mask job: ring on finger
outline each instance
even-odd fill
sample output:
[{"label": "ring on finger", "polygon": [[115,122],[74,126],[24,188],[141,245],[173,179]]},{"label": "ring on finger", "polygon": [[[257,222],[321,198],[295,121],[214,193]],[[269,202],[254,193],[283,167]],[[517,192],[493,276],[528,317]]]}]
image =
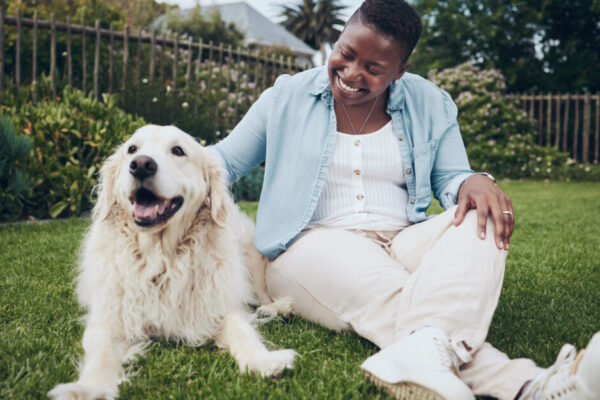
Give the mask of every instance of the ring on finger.
[{"label": "ring on finger", "polygon": [[511,215],[512,216],[513,214],[514,213],[508,210],[503,210],[502,213],[507,215]]}]

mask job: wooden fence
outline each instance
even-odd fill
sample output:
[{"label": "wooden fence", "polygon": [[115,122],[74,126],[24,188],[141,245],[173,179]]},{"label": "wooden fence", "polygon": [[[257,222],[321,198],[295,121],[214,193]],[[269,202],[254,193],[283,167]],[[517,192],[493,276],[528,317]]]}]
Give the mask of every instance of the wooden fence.
[{"label": "wooden fence", "polygon": [[537,124],[537,138],[538,144],[555,146],[562,151],[568,152],[575,161],[587,163],[589,162],[598,163],[600,158],[600,93],[594,94],[587,93],[583,94],[521,94],[509,95]]},{"label": "wooden fence", "polygon": [[[6,16],[4,8],[0,7],[0,95],[10,79],[17,92],[24,87],[30,88],[32,100],[37,102],[39,85],[42,74],[49,79],[51,93],[54,98],[65,85],[74,86],[100,99],[101,93],[115,93],[128,94],[128,99],[138,99],[145,94],[139,90],[144,82],[168,86],[171,95],[185,93],[196,98],[197,102],[208,101],[214,104],[214,130],[226,130],[242,116],[252,102],[236,107],[236,118],[219,121],[222,116],[218,106],[231,93],[236,93],[236,77],[232,70],[243,73],[252,89],[251,95],[254,99],[282,73],[292,73],[303,70],[292,58],[273,55],[261,55],[259,51],[232,47],[174,34],[164,34],[132,32],[128,26],[118,32],[111,26],[107,29],[100,28],[98,20],[92,28],[83,23],[73,24],[68,18],[66,22],[56,22],[53,14],[50,20],[38,20],[37,13],[31,18],[23,18],[19,12],[14,16]],[[200,66],[212,72],[207,77],[199,78]],[[216,86],[212,97],[202,91]]]}]

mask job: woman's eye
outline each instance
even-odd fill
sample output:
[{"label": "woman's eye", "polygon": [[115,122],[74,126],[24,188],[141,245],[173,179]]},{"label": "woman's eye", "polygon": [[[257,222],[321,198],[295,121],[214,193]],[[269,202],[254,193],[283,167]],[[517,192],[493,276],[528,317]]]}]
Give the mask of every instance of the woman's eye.
[{"label": "woman's eye", "polygon": [[186,154],[180,146],[174,146],[172,149],[172,154],[173,154],[177,156],[183,156]]},{"label": "woman's eye", "polygon": [[130,145],[128,148],[127,152],[130,154],[132,154],[136,152],[137,150],[137,146],[133,145]]}]

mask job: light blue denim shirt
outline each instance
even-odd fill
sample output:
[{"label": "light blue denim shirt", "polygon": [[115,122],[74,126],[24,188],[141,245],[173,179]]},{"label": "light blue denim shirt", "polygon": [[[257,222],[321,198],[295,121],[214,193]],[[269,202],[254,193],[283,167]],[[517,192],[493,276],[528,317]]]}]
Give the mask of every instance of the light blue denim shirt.
[{"label": "light blue denim shirt", "polygon": [[[246,174],[255,166],[265,160],[265,176],[258,208],[255,244],[257,249],[271,260],[289,247],[295,238],[311,219],[325,181],[329,162],[335,145],[337,125],[330,84],[326,67],[318,67],[291,76],[281,75],[272,87],[264,91],[242,120],[226,138],[210,148],[219,156],[231,183]],[[427,219],[425,212],[431,206],[431,190],[445,209],[456,204],[459,185],[472,173],[456,119],[457,109],[450,96],[432,83],[414,74],[407,73],[391,85],[387,107],[403,160],[409,198],[407,213],[409,220],[414,223]]]}]

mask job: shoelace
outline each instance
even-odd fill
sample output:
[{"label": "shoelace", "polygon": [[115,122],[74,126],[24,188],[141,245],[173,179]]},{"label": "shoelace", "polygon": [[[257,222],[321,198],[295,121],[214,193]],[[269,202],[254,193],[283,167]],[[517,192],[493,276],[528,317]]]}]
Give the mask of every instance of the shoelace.
[{"label": "shoelace", "polygon": [[449,342],[445,342],[441,341],[438,337],[434,336],[433,340],[436,346],[437,352],[442,362],[443,366],[453,370],[457,370],[460,363],[458,356],[454,352],[451,347]]},{"label": "shoelace", "polygon": [[541,399],[548,400],[552,400],[556,399],[565,400],[571,399],[577,388],[576,381],[571,370],[577,354],[575,347],[566,343],[560,351],[555,364],[550,367],[531,382],[523,399],[536,398],[535,394],[539,391]]}]

